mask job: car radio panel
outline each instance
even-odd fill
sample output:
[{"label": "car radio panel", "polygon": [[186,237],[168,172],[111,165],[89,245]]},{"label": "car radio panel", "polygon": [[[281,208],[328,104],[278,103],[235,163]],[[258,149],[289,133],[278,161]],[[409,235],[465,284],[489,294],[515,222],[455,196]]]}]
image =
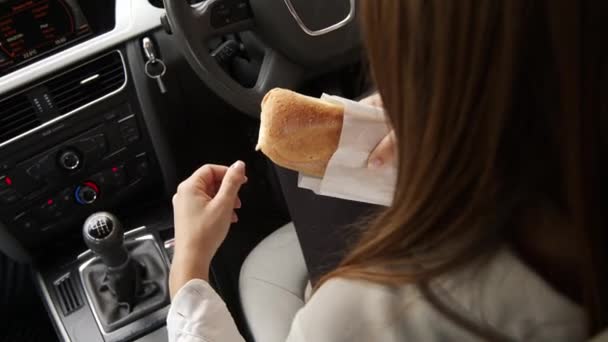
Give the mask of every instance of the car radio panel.
[{"label": "car radio panel", "polygon": [[[40,152],[26,155],[10,163],[0,164],[0,219],[23,244],[32,247],[93,211],[105,208],[117,203],[119,199],[136,191],[152,181],[156,163],[153,151],[132,104],[125,102],[97,114],[80,116],[81,120],[87,117],[94,117],[94,126],[56,144],[47,146]],[[62,130],[70,132],[70,121],[61,124]],[[8,159],[0,157],[3,162]],[[43,143],[43,137],[38,147]]]}]

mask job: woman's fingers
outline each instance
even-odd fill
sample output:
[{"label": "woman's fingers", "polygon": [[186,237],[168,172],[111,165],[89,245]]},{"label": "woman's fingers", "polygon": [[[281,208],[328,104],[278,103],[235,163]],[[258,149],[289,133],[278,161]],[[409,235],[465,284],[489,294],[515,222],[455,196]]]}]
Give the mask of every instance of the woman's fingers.
[{"label": "woman's fingers", "polygon": [[237,197],[234,205],[234,209],[240,209],[242,207],[242,203],[239,197]]},{"label": "woman's fingers", "polygon": [[368,167],[373,168],[379,168],[384,166],[393,162],[395,158],[395,138],[394,131],[391,131],[376,147],[372,152],[368,160]]},{"label": "woman's fingers", "polygon": [[237,216],[236,212],[233,211],[232,214],[231,223],[235,223],[238,222],[238,214]]},{"label": "woman's fingers", "polygon": [[245,175],[245,163],[241,161],[238,161],[228,168],[222,180],[220,187],[214,200],[224,203],[228,205],[234,205],[238,197],[238,193],[241,187],[246,181],[247,179]]},{"label": "woman's fingers", "polygon": [[373,106],[378,107],[383,107],[383,102],[381,97],[378,92],[373,94],[361,100],[360,102],[364,104]]},{"label": "woman's fingers", "polygon": [[219,184],[226,174],[228,170],[228,167],[219,165],[207,164],[198,169],[186,180],[182,183],[184,187],[189,187],[195,191],[202,191],[210,197],[214,197],[218,190]]}]

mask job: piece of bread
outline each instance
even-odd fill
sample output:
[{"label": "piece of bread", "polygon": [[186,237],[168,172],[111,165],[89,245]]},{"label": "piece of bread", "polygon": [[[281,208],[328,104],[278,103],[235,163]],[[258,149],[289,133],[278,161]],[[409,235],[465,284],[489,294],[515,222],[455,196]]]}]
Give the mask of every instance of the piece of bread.
[{"label": "piece of bread", "polygon": [[262,101],[261,122],[258,142],[256,150],[260,150],[275,163],[283,167],[317,177],[322,177],[329,161],[338,147],[343,121],[344,109],[342,105],[327,102],[316,98],[305,96],[289,90],[277,88],[268,92]]}]

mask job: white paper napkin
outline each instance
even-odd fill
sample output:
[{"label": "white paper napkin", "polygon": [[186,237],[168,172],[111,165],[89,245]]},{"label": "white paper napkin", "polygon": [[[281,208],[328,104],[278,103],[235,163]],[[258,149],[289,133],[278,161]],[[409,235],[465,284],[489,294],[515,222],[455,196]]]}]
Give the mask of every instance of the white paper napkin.
[{"label": "white paper napkin", "polygon": [[350,200],[388,206],[392,203],[396,179],[396,168],[392,166],[387,166],[377,169],[371,169],[367,167],[368,159],[371,152],[390,130],[382,109],[334,96],[323,94],[322,100],[344,104],[344,115],[343,126],[338,147],[328,164],[325,175],[320,178],[299,174],[298,187],[312,190],[315,194]]}]

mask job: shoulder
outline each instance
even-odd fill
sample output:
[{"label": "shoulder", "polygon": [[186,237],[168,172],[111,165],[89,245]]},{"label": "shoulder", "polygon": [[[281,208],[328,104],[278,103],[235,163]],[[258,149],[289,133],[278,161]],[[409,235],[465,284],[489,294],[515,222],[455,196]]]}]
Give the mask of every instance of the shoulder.
[{"label": "shoulder", "polygon": [[[581,308],[554,290],[511,252],[507,250],[497,253],[496,257],[477,268],[471,267],[441,277],[431,283],[431,289],[439,301],[446,307],[477,326],[487,328],[509,338],[520,340],[533,340],[572,341],[583,340],[585,333],[585,316]],[[337,278],[329,281],[320,288],[294,319],[290,341],[436,341],[448,336],[452,339],[469,341],[477,339],[470,332],[448,318],[425,298],[416,285],[405,285],[398,289],[363,281]]]},{"label": "shoulder", "polygon": [[435,313],[423,299],[422,295],[415,286],[405,286],[399,289],[395,289],[381,285],[363,281],[338,278],[328,281],[317,291],[295,317],[289,341],[387,341],[422,340],[416,337],[419,331],[428,330],[418,323],[434,321]]},{"label": "shoulder", "polygon": [[479,325],[485,326],[517,340],[537,340],[570,341],[583,340],[586,333],[586,317],[581,307],[558,292],[510,250],[506,248],[501,250],[489,261],[476,267],[471,267],[436,280],[432,287],[435,293],[443,303],[469,320]]}]

